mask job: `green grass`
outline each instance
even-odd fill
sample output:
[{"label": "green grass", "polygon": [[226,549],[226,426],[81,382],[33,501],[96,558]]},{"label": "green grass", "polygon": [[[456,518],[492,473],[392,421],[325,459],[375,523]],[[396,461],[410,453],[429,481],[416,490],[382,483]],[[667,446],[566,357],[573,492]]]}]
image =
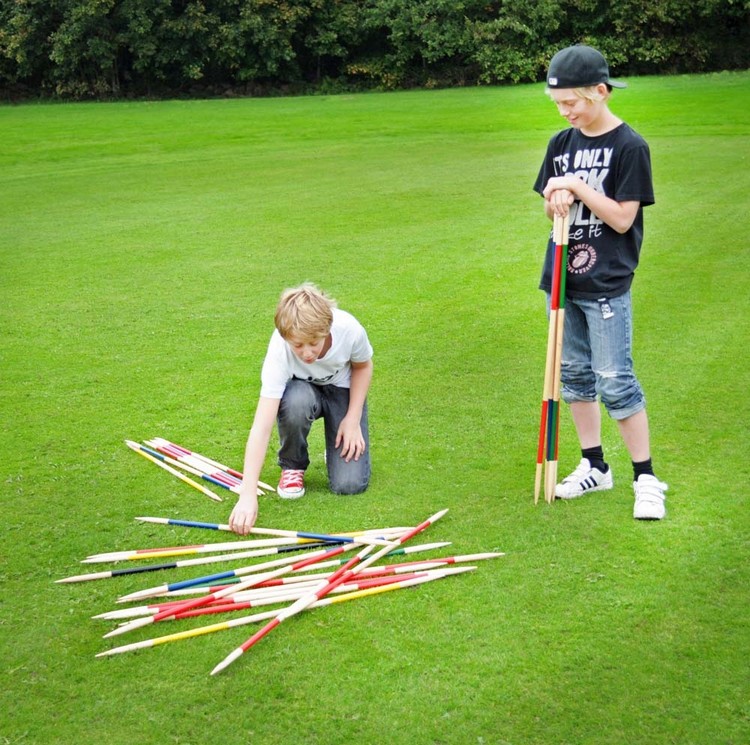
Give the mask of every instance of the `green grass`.
[{"label": "green grass", "polygon": [[[3,500],[0,744],[309,743],[377,742],[416,745],[740,744],[748,741],[748,464],[748,231],[750,74],[633,79],[612,104],[651,144],[658,203],[647,211],[646,241],[634,288],[637,370],[648,396],[655,466],[670,485],[667,520],[654,524],[633,521],[629,458],[611,422],[605,422],[604,444],[617,478],[614,491],[567,504],[533,506],[532,492],[547,324],[537,284],[547,224],[531,187],[549,135],[563,124],[540,86],[281,99],[0,107],[0,235],[0,417]],[[471,574],[424,587],[310,612],[291,620],[219,677],[208,671],[251,633],[246,628],[97,660],[108,624],[89,620],[126,592],[196,574],[190,570],[59,586],[53,580],[84,571],[78,561],[92,552],[220,539],[206,532],[135,524],[133,516],[149,514],[225,523],[232,503],[217,505],[131,453],[122,441],[162,435],[238,467],[259,389],[259,371],[280,290],[305,280],[317,281],[367,326],[375,351],[375,377],[370,398],[374,474],[367,494],[343,499],[327,493],[321,457],[313,457],[306,498],[291,504],[267,496],[261,503],[260,525],[328,531],[417,522],[445,506],[451,510],[423,539],[452,541],[454,553],[497,550],[508,554]],[[561,470],[578,462],[577,440],[566,411],[561,429]],[[263,477],[277,479],[271,451]],[[314,430],[313,453],[322,452],[322,435]],[[122,642],[155,636],[145,630]]]}]

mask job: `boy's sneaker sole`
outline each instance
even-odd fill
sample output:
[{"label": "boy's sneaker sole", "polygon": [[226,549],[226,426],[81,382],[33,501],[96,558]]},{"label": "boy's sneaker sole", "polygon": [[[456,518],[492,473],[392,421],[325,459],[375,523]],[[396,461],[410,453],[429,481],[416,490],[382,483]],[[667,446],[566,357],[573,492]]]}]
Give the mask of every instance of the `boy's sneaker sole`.
[{"label": "boy's sneaker sole", "polygon": [[291,492],[293,491],[283,491],[277,488],[277,493],[280,498],[289,500],[296,499],[303,497],[306,491],[303,489],[299,491]]}]

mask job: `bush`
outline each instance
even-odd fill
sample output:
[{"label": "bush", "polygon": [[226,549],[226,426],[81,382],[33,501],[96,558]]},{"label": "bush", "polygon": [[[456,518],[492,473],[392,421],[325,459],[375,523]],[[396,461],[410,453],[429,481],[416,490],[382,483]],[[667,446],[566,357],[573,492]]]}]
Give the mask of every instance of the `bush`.
[{"label": "bush", "polygon": [[96,98],[201,92],[300,90],[324,84],[328,89],[361,86],[385,88],[529,82],[542,79],[546,65],[554,50],[583,40],[600,48],[617,74],[681,73],[750,67],[750,2],[746,0],[624,0],[614,3],[587,0],[269,0],[0,0],[0,89],[8,96],[33,94],[66,98]]}]

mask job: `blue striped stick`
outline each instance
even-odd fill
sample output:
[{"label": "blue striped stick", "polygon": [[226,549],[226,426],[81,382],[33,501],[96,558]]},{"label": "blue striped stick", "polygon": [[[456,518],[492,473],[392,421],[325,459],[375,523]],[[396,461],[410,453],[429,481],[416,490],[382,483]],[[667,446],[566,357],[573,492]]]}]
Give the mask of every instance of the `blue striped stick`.
[{"label": "blue striped stick", "polygon": [[174,562],[84,574],[69,577],[54,581],[58,583],[72,583],[110,578],[119,576],[177,568],[266,556],[311,549],[316,549],[332,545],[329,543],[308,543],[296,545],[257,549],[192,559],[179,560]]},{"label": "blue striped stick", "polygon": [[[385,540],[388,536],[399,535],[413,529],[409,527],[398,527],[323,534],[315,532],[274,529],[254,526],[250,531],[252,534],[285,537],[295,537],[334,542],[341,542],[346,538],[351,538],[371,536],[376,536]],[[171,525],[209,529],[228,532],[232,532],[229,524],[222,524],[157,517],[135,517],[136,521],[158,524]]]},{"label": "blue striped stick", "polygon": [[134,592],[119,598],[118,602],[127,602],[133,600],[140,600],[161,595],[162,593],[194,586],[200,584],[211,583],[236,577],[240,577],[261,571],[291,564],[295,564],[295,572],[298,564],[305,565],[329,559],[359,546],[359,544],[345,544],[328,550],[318,549],[303,560],[298,557],[288,557],[248,566],[234,570],[163,585]]}]

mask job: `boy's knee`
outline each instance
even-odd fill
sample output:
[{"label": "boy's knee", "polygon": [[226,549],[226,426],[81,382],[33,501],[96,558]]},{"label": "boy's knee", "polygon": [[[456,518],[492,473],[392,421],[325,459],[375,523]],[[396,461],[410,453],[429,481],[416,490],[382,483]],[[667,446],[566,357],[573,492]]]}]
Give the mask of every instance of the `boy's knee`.
[{"label": "boy's knee", "polygon": [[289,382],[284,392],[280,405],[280,415],[285,417],[296,416],[302,416],[305,418],[313,418],[316,414],[317,401],[314,393],[310,385],[301,381],[293,381]]},{"label": "boy's knee", "polygon": [[[368,488],[370,475],[369,471],[369,467],[363,468],[359,468],[355,467],[331,470],[329,473],[329,487],[333,493],[343,495],[352,495],[362,493]],[[351,465],[354,461],[350,461],[347,465]]]},{"label": "boy's knee", "polygon": [[615,419],[626,418],[646,406],[642,389],[637,379],[632,374],[604,373],[599,375],[598,386],[600,398],[610,416]]},{"label": "boy's knee", "polygon": [[353,480],[349,482],[341,482],[334,484],[333,482],[330,486],[332,492],[339,495],[354,495],[362,493],[368,488],[369,482],[367,481],[363,483],[360,481],[355,481]]},{"label": "boy's knee", "polygon": [[596,380],[592,372],[588,369],[568,364],[561,370],[562,398],[568,403],[583,401],[593,401],[597,399]]}]

